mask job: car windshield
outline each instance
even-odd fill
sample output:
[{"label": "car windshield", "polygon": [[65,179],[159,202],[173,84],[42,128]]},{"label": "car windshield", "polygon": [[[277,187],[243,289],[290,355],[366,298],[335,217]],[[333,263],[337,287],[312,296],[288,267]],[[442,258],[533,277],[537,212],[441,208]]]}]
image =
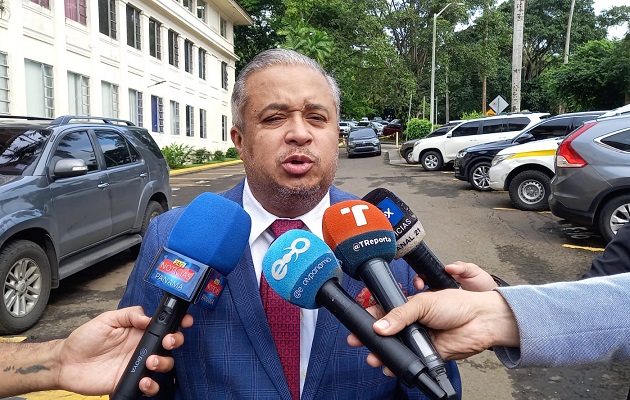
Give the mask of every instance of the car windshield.
[{"label": "car windshield", "polygon": [[38,158],[46,142],[51,135],[51,131],[44,129],[3,128],[0,131],[0,175],[23,175]]},{"label": "car windshield", "polygon": [[376,134],[371,130],[367,130],[363,129],[365,130],[354,131],[350,133],[350,139],[363,139],[376,138]]}]

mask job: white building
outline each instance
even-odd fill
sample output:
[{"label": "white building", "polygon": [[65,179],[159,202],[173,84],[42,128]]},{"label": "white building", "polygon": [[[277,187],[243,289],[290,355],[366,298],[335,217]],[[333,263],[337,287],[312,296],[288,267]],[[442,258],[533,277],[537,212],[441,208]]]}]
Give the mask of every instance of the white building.
[{"label": "white building", "polygon": [[68,114],[112,117],[129,120],[148,129],[161,147],[175,142],[212,151],[225,150],[232,146],[229,134],[231,123],[230,98],[235,78],[234,25],[248,25],[253,21],[235,0],[0,0],[0,114],[54,117]]}]

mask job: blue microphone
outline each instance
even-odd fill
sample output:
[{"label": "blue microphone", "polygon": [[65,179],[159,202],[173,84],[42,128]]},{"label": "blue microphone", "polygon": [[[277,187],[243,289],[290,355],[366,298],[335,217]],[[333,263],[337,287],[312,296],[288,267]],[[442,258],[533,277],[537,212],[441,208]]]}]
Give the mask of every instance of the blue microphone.
[{"label": "blue microphone", "polygon": [[269,248],[263,259],[262,271],[270,287],[286,300],[302,308],[313,309],[323,307],[328,310],[396,375],[409,386],[419,388],[432,399],[447,399],[447,394],[430,376],[427,368],[420,358],[395,337],[379,336],[373,329],[374,317],[356,303],[339,284],[342,274],[338,260],[326,243],[315,235],[305,230],[291,230],[277,238]]},{"label": "blue microphone", "polygon": [[240,205],[221,196],[208,192],[194,199],[183,211],[170,232],[166,247],[161,248],[151,267],[147,272],[144,280],[166,291],[154,314],[152,319],[131,358],[111,398],[115,400],[136,399],[141,396],[139,381],[152,373],[146,367],[146,359],[149,355],[165,353],[161,343],[165,335],[176,331],[191,303],[210,309],[214,309],[225,284],[225,275],[229,274],[237,265],[248,242],[251,228],[251,219]]}]

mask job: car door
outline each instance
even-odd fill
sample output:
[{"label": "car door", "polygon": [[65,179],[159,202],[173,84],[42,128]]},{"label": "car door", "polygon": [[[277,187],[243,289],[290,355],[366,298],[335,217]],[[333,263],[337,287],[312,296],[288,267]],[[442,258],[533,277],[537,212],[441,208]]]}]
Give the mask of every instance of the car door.
[{"label": "car door", "polygon": [[140,204],[142,193],[149,179],[148,167],[135,148],[126,140],[122,134],[114,130],[102,129],[96,129],[94,133],[101,151],[109,182],[108,193],[111,202],[112,214],[112,235],[117,235],[132,230],[138,214],[143,215],[145,206]]},{"label": "car door", "polygon": [[450,137],[444,137],[444,153],[443,151],[444,162],[454,160],[457,153],[464,148],[477,144],[478,137],[477,137],[481,123],[480,121],[472,121],[461,124],[450,132]]},{"label": "car door", "polygon": [[[60,257],[64,257],[79,250],[104,240],[110,236],[112,227],[111,216],[111,202],[108,193],[108,179],[107,172],[100,168],[94,145],[87,130],[65,131],[55,145],[48,163],[49,174],[52,180],[50,186],[52,210],[50,212],[54,219],[57,229]],[[89,171],[84,175],[64,178],[54,178],[54,163],[63,158],[84,159]]]}]

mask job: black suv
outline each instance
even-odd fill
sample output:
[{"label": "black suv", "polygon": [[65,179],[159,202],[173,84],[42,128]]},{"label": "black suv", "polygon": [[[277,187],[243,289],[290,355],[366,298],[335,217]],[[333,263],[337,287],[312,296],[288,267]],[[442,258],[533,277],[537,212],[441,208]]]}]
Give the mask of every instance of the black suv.
[{"label": "black suv", "polygon": [[498,141],[469,147],[462,150],[457,154],[454,163],[455,177],[461,180],[469,182],[474,189],[482,191],[490,190],[488,172],[493,158],[500,150],[516,145],[538,140],[565,136],[581,125],[586,121],[594,119],[606,111],[588,111],[590,112],[569,113],[547,118],[525,130],[512,139]]},{"label": "black suv", "polygon": [[120,252],[130,249],[137,254],[142,238],[152,218],[168,210],[170,201],[169,170],[161,151],[147,130],[127,121],[108,118],[65,116],[54,119],[0,116],[0,286],[2,293],[0,308],[0,334],[15,334],[26,330],[36,323],[45,309],[51,289],[59,286],[60,280]]}]

